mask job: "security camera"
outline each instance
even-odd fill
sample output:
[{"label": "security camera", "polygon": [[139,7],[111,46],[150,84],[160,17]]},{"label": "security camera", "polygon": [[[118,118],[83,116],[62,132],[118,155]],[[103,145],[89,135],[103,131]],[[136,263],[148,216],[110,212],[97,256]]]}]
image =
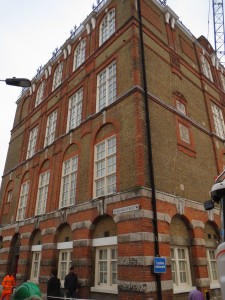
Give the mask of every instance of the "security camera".
[{"label": "security camera", "polygon": [[219,203],[221,199],[225,196],[225,178],[221,181],[217,180],[220,178],[218,176],[218,179],[217,179],[212,187],[211,192],[212,201],[215,202]]}]

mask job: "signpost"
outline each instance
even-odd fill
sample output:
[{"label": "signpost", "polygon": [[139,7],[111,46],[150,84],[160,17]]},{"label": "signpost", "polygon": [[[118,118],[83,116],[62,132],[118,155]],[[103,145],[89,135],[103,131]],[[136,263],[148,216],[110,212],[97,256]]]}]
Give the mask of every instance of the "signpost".
[{"label": "signpost", "polygon": [[154,257],[154,273],[165,273],[166,271],[166,258],[160,257]]}]

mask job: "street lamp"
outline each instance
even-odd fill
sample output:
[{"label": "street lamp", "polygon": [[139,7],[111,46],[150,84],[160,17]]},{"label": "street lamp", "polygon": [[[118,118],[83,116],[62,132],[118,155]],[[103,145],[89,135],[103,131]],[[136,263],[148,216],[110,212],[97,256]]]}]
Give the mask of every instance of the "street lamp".
[{"label": "street lamp", "polygon": [[30,87],[31,85],[31,81],[29,79],[23,78],[18,78],[14,77],[12,78],[8,78],[4,80],[0,80],[1,81],[3,81],[8,85],[16,86],[21,87]]}]

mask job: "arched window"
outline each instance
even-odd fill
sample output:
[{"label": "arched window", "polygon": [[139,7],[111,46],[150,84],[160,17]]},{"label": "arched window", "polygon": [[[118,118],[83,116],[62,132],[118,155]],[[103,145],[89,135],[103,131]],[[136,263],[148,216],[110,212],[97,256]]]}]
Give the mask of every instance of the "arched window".
[{"label": "arched window", "polygon": [[105,195],[111,194],[116,192],[116,151],[117,153],[116,146],[116,135],[113,135],[105,139],[95,145],[95,151],[94,174],[94,197],[99,197]]},{"label": "arched window", "polygon": [[77,183],[78,165],[78,149],[77,145],[73,144],[67,150],[64,156],[64,159],[62,169],[61,188],[60,197],[59,208],[70,206],[76,204]]},{"label": "arched window", "polygon": [[201,55],[201,61],[203,74],[210,80],[213,82],[213,78],[210,65],[208,61],[204,55],[202,53]]},{"label": "arched window", "polygon": [[36,107],[43,101],[44,97],[45,81],[42,81],[38,88],[36,96],[35,107]]},{"label": "arched window", "polygon": [[24,176],[21,185],[20,194],[18,207],[17,212],[16,220],[19,221],[21,221],[25,219],[26,217],[26,212],[28,201],[29,192],[30,182],[30,175],[28,171]]},{"label": "arched window", "polygon": [[74,53],[74,59],[73,70],[76,70],[85,60],[86,41],[85,39],[81,40],[76,49]]},{"label": "arched window", "polygon": [[62,80],[62,74],[63,66],[63,62],[61,62],[56,68],[54,74],[52,87],[52,91],[53,91],[61,84]]},{"label": "arched window", "polygon": [[108,12],[107,12],[100,25],[100,31],[99,38],[100,36],[99,45],[102,45],[115,31],[115,9],[112,9]]},{"label": "arched window", "polygon": [[173,289],[175,293],[182,291],[190,291],[192,288],[192,284],[190,264],[190,250],[189,252],[190,244],[190,238],[188,229],[185,223],[180,216],[177,215],[172,219],[170,227],[170,239],[171,265],[173,285]]}]

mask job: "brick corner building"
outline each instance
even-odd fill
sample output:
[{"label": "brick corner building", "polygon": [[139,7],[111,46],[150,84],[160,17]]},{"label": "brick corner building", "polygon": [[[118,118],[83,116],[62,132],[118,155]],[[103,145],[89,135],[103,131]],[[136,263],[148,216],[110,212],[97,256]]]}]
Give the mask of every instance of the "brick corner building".
[{"label": "brick corner building", "polygon": [[[206,213],[202,203],[208,199],[213,180],[225,167],[225,128],[224,124],[225,86],[224,70],[208,41],[202,36],[197,39],[179,21],[175,12],[158,0],[102,0],[32,80],[32,88],[24,90],[18,101],[1,187],[0,234],[0,278],[11,268],[19,284],[27,280],[38,283],[43,293],[52,268],[57,268],[62,284],[70,266],[74,266],[79,279],[79,298],[133,300],[162,299],[187,299],[187,295],[192,289],[208,290],[215,300],[220,294],[215,258],[215,251],[219,238],[220,217],[218,208]],[[154,257],[165,258],[165,273],[154,273]]]}]

